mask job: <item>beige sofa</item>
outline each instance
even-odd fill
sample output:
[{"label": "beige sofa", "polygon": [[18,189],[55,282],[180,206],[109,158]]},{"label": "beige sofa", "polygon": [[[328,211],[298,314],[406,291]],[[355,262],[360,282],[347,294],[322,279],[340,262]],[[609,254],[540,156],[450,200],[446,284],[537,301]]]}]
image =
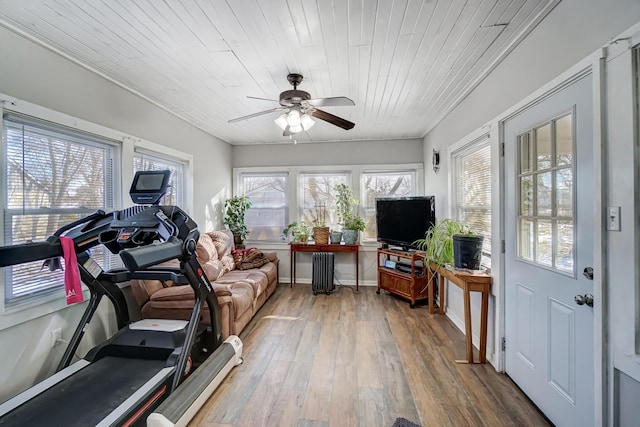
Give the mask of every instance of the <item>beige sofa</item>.
[{"label": "beige sofa", "polygon": [[[238,265],[241,269],[237,268],[232,253],[234,246],[232,233],[225,230],[201,234],[197,247],[197,257],[214,289],[221,309],[223,336],[239,335],[254,315],[275,290],[278,282],[278,259],[275,253],[264,252],[269,261],[257,268],[251,268],[246,264]],[[174,286],[173,282],[154,280],[131,280],[131,288],[140,308],[142,318],[189,319],[193,308],[194,294],[191,286]],[[210,318],[206,304],[201,321],[206,324],[210,323]]]}]

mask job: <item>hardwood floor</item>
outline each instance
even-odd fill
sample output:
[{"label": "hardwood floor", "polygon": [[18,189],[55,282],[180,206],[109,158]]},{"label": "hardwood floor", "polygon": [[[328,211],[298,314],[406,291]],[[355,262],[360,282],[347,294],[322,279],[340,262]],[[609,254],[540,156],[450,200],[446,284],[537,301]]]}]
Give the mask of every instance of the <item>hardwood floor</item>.
[{"label": "hardwood floor", "polygon": [[240,426],[282,426],[315,427],[342,426],[390,427],[398,416],[424,426],[548,426],[547,421],[507,376],[496,372],[491,365],[464,365],[453,362],[465,354],[464,336],[444,315],[429,315],[426,305],[411,310],[408,303],[384,292],[377,296],[375,287],[361,287],[358,295],[349,287],[339,287],[334,294],[313,296],[309,285],[297,285],[292,289],[282,283],[241,335],[244,345],[244,364],[234,368],[192,421],[189,426],[223,427]]}]

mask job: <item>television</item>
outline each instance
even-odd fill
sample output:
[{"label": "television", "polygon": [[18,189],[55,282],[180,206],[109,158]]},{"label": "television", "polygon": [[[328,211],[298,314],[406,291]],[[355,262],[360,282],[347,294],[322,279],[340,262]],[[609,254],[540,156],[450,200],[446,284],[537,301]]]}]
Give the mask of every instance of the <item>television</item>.
[{"label": "television", "polygon": [[376,198],[376,211],[377,241],[384,245],[398,246],[404,250],[415,249],[414,241],[425,237],[426,232],[435,224],[435,196],[419,196],[417,197]]}]

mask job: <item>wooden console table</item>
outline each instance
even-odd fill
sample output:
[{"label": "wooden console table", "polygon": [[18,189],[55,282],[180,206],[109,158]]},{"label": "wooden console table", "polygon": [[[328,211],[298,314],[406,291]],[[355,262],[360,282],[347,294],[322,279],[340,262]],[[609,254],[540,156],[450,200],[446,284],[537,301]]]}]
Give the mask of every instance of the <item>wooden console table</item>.
[{"label": "wooden console table", "polygon": [[[378,277],[377,284],[378,288],[376,293],[380,295],[380,290],[382,289],[398,296],[408,299],[410,303],[410,308],[415,308],[416,301],[427,299],[429,305],[430,313],[433,313],[434,295],[434,288],[435,282],[431,283],[432,275],[430,269],[423,267],[425,258],[423,253],[414,251],[410,252],[388,249],[379,248],[377,252],[378,261],[377,259]],[[396,258],[398,263],[403,264],[400,260],[404,260],[406,268],[404,271],[393,268],[389,268],[385,266],[385,261],[391,260],[392,256]]]},{"label": "wooden console table", "polygon": [[359,292],[359,244],[323,244],[319,245],[315,244],[291,244],[290,245],[290,287],[292,287],[295,282],[296,272],[296,252],[321,252],[344,253],[355,253],[356,277],[356,292]]},{"label": "wooden console table", "polygon": [[[445,314],[445,295],[444,280],[445,278],[459,287],[463,290],[464,298],[465,331],[466,339],[466,360],[456,360],[457,363],[486,363],[487,319],[488,321],[488,302],[492,281],[492,277],[485,273],[471,273],[450,270],[444,267],[438,267],[434,264],[430,263],[431,270],[439,273],[439,314]],[[479,362],[474,362],[473,352],[472,335],[470,292],[482,292],[482,300],[480,318],[481,323],[480,332]],[[429,313],[433,313],[431,304]]]}]

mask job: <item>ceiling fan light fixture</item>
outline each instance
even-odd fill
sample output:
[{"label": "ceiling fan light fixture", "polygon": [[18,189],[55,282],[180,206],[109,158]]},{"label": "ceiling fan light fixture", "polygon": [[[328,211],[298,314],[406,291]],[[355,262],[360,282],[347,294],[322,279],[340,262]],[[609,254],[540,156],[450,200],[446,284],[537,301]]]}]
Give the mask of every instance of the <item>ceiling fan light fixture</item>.
[{"label": "ceiling fan light fixture", "polygon": [[307,114],[303,114],[300,118],[300,123],[304,130],[309,130],[315,123],[315,121]]},{"label": "ceiling fan light fixture", "polygon": [[316,122],[307,114],[300,114],[300,111],[296,109],[293,109],[287,113],[281,115],[276,119],[274,121],[282,130],[290,134],[294,134],[300,132],[310,129]]},{"label": "ceiling fan light fixture", "polygon": [[299,110],[295,109],[291,109],[289,113],[288,112],[287,123],[292,127],[296,127],[300,125],[300,121],[301,115]]},{"label": "ceiling fan light fixture", "polygon": [[299,125],[291,126],[289,128],[289,132],[293,134],[300,132],[304,130],[302,126],[303,125],[297,124]]},{"label": "ceiling fan light fixture", "polygon": [[287,118],[287,113],[285,113],[281,115],[276,119],[273,121],[284,131],[288,125]]}]

